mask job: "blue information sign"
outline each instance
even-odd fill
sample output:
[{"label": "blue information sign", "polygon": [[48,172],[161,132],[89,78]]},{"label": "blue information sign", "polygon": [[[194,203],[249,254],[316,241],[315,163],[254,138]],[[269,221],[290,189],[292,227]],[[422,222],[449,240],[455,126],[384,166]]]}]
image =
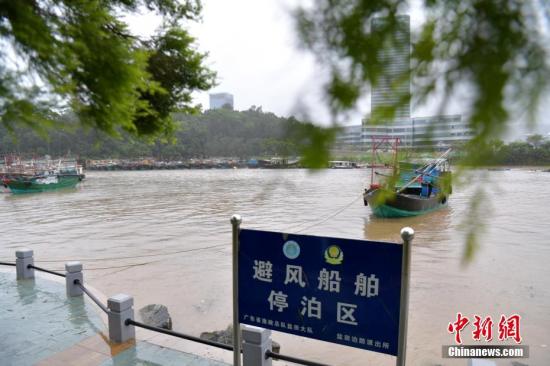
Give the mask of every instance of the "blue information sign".
[{"label": "blue information sign", "polygon": [[397,355],[398,344],[401,277],[402,244],[288,234],[242,229],[240,233],[239,266],[239,322],[302,336],[393,355]]}]

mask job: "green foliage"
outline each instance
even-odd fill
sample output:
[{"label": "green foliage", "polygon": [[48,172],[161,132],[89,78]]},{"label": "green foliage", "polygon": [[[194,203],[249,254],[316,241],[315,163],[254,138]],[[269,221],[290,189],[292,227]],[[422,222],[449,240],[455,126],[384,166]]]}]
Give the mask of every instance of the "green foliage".
[{"label": "green foliage", "polygon": [[206,90],[211,87],[215,74],[203,66],[205,55],[196,52],[192,49],[194,40],[187,32],[179,28],[171,27],[162,36],[153,39],[150,43],[151,54],[148,61],[147,71],[152,75],[153,79],[160,85],[160,89],[149,89],[141,91],[141,99],[147,101],[147,107],[152,107],[152,113],[145,109],[138,111],[138,116],[134,122],[138,130],[151,135],[156,131],[166,131],[170,134],[172,125],[171,114],[176,109],[181,112],[188,113],[197,113],[199,110],[197,106],[192,106],[191,91],[196,90]]},{"label": "green foliage", "polygon": [[498,165],[507,165],[511,166],[516,165],[529,165],[533,166],[550,165],[550,141],[546,141],[539,135],[542,138],[528,139],[528,142],[513,142],[509,144],[503,144],[499,141],[496,141],[491,144],[492,147],[491,154],[488,159],[489,164]]},{"label": "green foliage", "polygon": [[[474,134],[461,161],[469,166],[485,165],[489,160],[527,163],[544,159],[543,153],[535,149],[535,145],[515,144],[508,145],[495,154],[490,140],[502,137],[510,121],[527,117],[532,125],[542,97],[548,90],[550,79],[550,60],[545,29],[547,22],[538,20],[537,13],[549,13],[550,3],[533,0],[463,0],[459,1],[437,0],[424,0],[423,5],[427,20],[412,36],[412,51],[410,55],[410,68],[387,83],[396,102],[372,110],[370,122],[378,123],[391,121],[399,107],[409,102],[410,95],[402,94],[403,83],[411,79],[414,92],[413,104],[421,105],[438,93],[444,96],[439,111],[444,112],[448,101],[467,89],[469,98],[461,100],[466,106],[463,112]],[[317,0],[314,5],[296,10],[297,27],[304,47],[312,52],[331,74],[325,89],[333,115],[337,116],[356,106],[361,97],[368,92],[367,86],[375,86],[386,79],[384,63],[386,49],[395,49],[399,42],[400,27],[398,15],[406,12],[407,2],[398,0]],[[464,259],[471,259],[477,247],[477,222],[470,220]],[[481,193],[472,198],[472,212],[481,207]],[[384,18],[374,27],[370,27],[374,18]]]},{"label": "green foliage", "polygon": [[278,117],[271,113],[264,113],[260,108],[241,112],[224,109],[210,110],[198,115],[179,113],[172,116],[175,121],[174,142],[162,138],[147,142],[128,133],[123,133],[120,138],[115,138],[99,130],[81,128],[73,116],[66,115],[63,127],[50,131],[48,138],[44,139],[33,130],[20,127],[14,128],[12,135],[0,127],[0,154],[14,153],[30,156],[38,156],[47,154],[53,156],[62,156],[69,153],[84,158],[98,159],[103,158],[135,158],[152,156],[161,159],[177,160],[194,157],[227,157],[231,156],[245,158],[256,156],[295,156],[298,152],[295,142],[285,137],[286,129],[294,129],[301,124],[293,118],[287,119]]},{"label": "green foliage", "polygon": [[489,205],[486,198],[486,190],[482,187],[478,187],[476,190],[474,195],[477,199],[471,200],[468,212],[461,224],[465,236],[464,238],[465,242],[462,262],[464,265],[469,263],[474,257],[480,246],[478,239],[481,234],[485,232],[486,228],[486,222],[485,218],[490,216],[491,212]]},{"label": "green foliage", "polygon": [[[526,113],[533,119],[543,92],[547,89],[550,78],[549,56],[541,26],[535,15],[545,5],[537,1],[509,0],[501,1],[479,0],[448,1],[444,0],[425,0],[423,5],[427,16],[426,22],[412,37],[411,68],[398,77],[392,85],[395,93],[402,81],[413,80],[415,103],[422,104],[438,90],[445,94],[441,109],[460,88],[468,89],[470,97],[468,109],[464,111],[475,134],[471,152],[476,154],[476,146],[502,135],[510,119]],[[320,0],[312,7],[297,9],[296,16],[298,29],[304,47],[312,51],[331,73],[326,92],[333,112],[337,114],[355,107],[360,97],[368,92],[367,86],[377,85],[384,76],[384,50],[398,43],[399,26],[398,15],[406,12],[406,2],[389,0]],[[399,106],[409,101],[407,96],[403,96],[394,104],[372,111],[374,122],[391,120]],[[382,17],[386,20],[376,27],[369,27],[375,17]],[[481,164],[484,160],[470,159]]]},{"label": "green foliage", "polygon": [[[122,130],[141,136],[169,135],[174,127],[169,115],[177,109],[188,112],[197,108],[191,105],[190,93],[195,90],[208,90],[214,83],[214,74],[203,65],[205,56],[193,48],[194,39],[180,26],[181,21],[197,19],[201,10],[199,1],[153,0],[83,0],[75,1],[30,0],[28,1],[0,1],[0,41],[4,46],[0,52],[0,122],[9,128],[22,123],[35,128],[55,119],[51,112],[70,108],[75,112],[81,122],[115,136]],[[119,20],[121,16],[139,12],[143,7],[163,17],[166,25],[150,40],[142,40],[130,34],[125,23]]]},{"label": "green foliage", "polygon": [[550,141],[546,140],[540,135],[535,135],[527,139],[527,142],[519,141],[513,142],[506,144],[501,140],[492,140],[486,143],[470,147],[470,154],[464,154],[458,158],[460,164],[468,167],[477,166],[512,166],[516,165],[527,166],[537,166],[550,165]]},{"label": "green foliage", "polygon": [[301,157],[301,164],[306,167],[314,169],[326,168],[330,157],[330,148],[335,138],[338,128],[323,128],[311,123],[299,123],[295,119],[291,118],[288,126],[287,135],[291,138],[295,145],[299,147],[299,154]]},{"label": "green foliage", "polygon": [[527,137],[527,142],[535,148],[537,148],[543,143],[545,139],[544,136],[543,136],[539,134],[535,134]]}]

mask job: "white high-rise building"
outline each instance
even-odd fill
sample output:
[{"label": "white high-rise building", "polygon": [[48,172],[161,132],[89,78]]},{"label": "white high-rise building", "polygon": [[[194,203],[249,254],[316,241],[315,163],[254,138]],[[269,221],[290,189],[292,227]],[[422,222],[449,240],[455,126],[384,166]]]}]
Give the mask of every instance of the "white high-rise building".
[{"label": "white high-rise building", "polygon": [[232,94],[228,93],[215,93],[209,95],[210,109],[214,109],[227,108],[233,110],[234,106],[234,98]]},{"label": "white high-rise building", "polygon": [[[397,16],[397,29],[387,44],[384,44],[379,54],[380,60],[383,66],[379,77],[376,84],[372,86],[371,103],[371,109],[373,114],[377,113],[379,109],[383,109],[394,106],[398,106],[395,110],[394,121],[411,118],[410,105],[410,97],[411,93],[410,80],[410,17],[406,15]],[[387,18],[374,18],[371,23],[371,33],[383,32],[387,22]]]},{"label": "white high-rise building", "polygon": [[[395,113],[392,119],[377,121],[383,123],[373,124],[369,123],[371,117],[366,117],[362,122],[362,126],[347,126],[337,138],[336,146],[340,148],[346,147],[352,147],[356,149],[371,149],[373,138],[379,138],[383,136],[400,139],[402,148],[445,148],[462,144],[470,140],[473,136],[473,132],[461,115],[443,115],[411,118],[410,99],[411,95],[410,66],[410,16],[397,16],[397,29],[389,43],[385,44],[380,53],[382,68],[378,81],[372,88],[371,101],[371,110],[374,115],[381,110],[395,107]],[[371,32],[384,32],[387,22],[387,18],[373,18],[371,25]]]}]

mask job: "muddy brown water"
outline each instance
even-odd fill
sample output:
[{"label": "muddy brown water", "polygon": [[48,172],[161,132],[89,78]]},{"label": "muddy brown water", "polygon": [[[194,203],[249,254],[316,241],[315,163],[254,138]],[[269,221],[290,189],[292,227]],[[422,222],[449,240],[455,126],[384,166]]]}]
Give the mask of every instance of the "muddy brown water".
[{"label": "muddy brown water", "polygon": [[[466,360],[441,359],[441,346],[453,344],[453,336],[446,331],[448,323],[455,320],[457,311],[469,316],[493,316],[493,338],[498,338],[498,320],[501,314],[521,314],[522,344],[530,346],[530,359],[518,360],[529,365],[550,365],[550,173],[520,169],[507,171],[473,171],[465,181],[469,183],[455,188],[448,207],[421,217],[401,219],[376,219],[363,204],[360,195],[369,177],[368,170],[327,170],[312,174],[304,170],[203,170],[112,172],[88,172],[86,181],[75,190],[25,195],[0,194],[0,260],[13,260],[15,249],[22,246],[34,249],[37,264],[48,268],[62,270],[64,260],[81,260],[84,264],[86,281],[108,296],[122,291],[135,296],[136,308],[152,303],[166,304],[173,318],[174,329],[198,335],[203,331],[225,328],[231,321],[231,215],[238,212],[243,218],[243,227],[377,240],[399,241],[399,230],[405,226],[414,227],[416,234],[413,245],[407,361],[412,365],[466,365]],[[395,358],[274,332],[274,339],[281,343],[284,353],[337,365],[393,365]],[[469,265],[462,262],[468,217],[471,225],[484,225],[477,252]],[[487,189],[481,217],[472,216],[471,199],[479,186]],[[467,343],[473,343],[470,327],[462,334]],[[500,360],[498,365],[511,365],[513,360]],[[496,339],[489,344],[504,344]]]}]

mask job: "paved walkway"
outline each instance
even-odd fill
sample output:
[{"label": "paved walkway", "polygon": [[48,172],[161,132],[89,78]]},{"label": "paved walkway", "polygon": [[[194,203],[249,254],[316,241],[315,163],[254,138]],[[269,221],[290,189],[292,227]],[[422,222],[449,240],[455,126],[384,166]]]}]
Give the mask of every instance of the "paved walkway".
[{"label": "paved walkway", "polygon": [[98,313],[99,309],[92,303],[83,297],[66,298],[64,284],[38,276],[35,280],[15,281],[15,268],[5,267],[0,269],[0,362],[3,366],[14,365],[20,366],[31,365],[99,365],[103,366],[142,365],[166,365],[225,366],[225,364],[141,341],[115,345],[109,343],[106,328]]}]

